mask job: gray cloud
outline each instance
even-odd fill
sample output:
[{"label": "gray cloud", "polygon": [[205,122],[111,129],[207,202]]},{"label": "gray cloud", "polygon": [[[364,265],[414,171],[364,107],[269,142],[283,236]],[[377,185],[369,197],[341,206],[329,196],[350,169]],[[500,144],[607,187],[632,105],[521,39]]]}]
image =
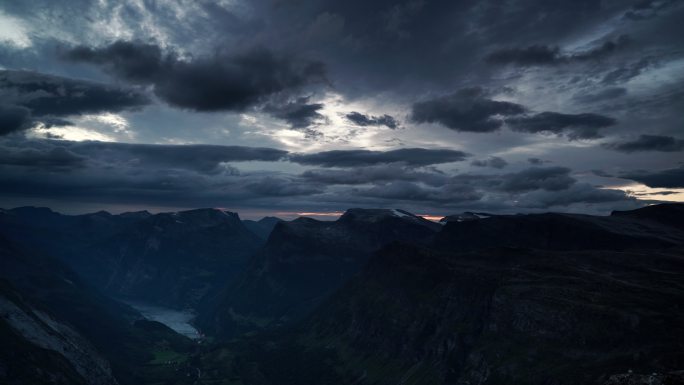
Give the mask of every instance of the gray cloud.
[{"label": "gray cloud", "polygon": [[471,165],[478,167],[489,167],[498,169],[502,169],[508,165],[508,162],[503,159],[499,157],[494,156],[487,159],[477,160],[471,161]]},{"label": "gray cloud", "polygon": [[290,124],[293,129],[304,129],[314,125],[323,121],[325,121],[325,117],[319,111],[325,106],[320,103],[309,103],[309,97],[303,97],[296,100],[282,104],[269,104],[264,107],[264,111],[269,113],[276,118],[284,120]]},{"label": "gray cloud", "polygon": [[219,54],[209,57],[203,57],[180,61],[174,53],[164,54],[157,45],[137,42],[118,41],[110,45],[96,48],[80,46],[64,52],[64,57],[69,60],[94,64],[118,78],[137,84],[152,85],[157,96],[171,105],[198,111],[240,111],[250,106],[263,102],[268,96],[312,82],[322,80],[324,75],[323,65],[319,62],[296,62],[288,58],[279,57],[267,49],[254,49],[233,55]]},{"label": "gray cloud", "polygon": [[505,121],[514,131],[533,133],[539,133],[566,134],[571,140],[582,139],[594,139],[602,137],[599,130],[616,124],[616,120],[609,117],[593,113],[571,114],[566,114],[554,112],[543,112],[534,115],[510,118]]},{"label": "gray cloud", "polygon": [[30,124],[30,110],[25,107],[13,105],[4,105],[0,104],[0,136],[27,128]]},{"label": "gray cloud", "polygon": [[608,87],[597,92],[589,93],[583,93],[577,94],[572,98],[579,102],[584,103],[595,103],[600,102],[606,100],[612,100],[626,95],[628,91],[624,88],[620,87]]},{"label": "gray cloud", "polygon": [[675,138],[670,136],[652,135],[640,135],[638,138],[630,141],[618,142],[604,144],[605,148],[627,153],[647,151],[672,152],[675,152],[684,150],[684,140]]},{"label": "gray cloud", "polygon": [[585,204],[595,204],[617,202],[623,202],[632,200],[624,191],[607,189],[601,189],[586,183],[578,183],[560,191],[551,191],[540,190],[527,194],[524,198],[523,205],[531,207],[545,208],[552,207],[565,206],[578,203]]},{"label": "gray cloud", "polygon": [[387,114],[379,116],[368,115],[353,111],[355,112],[346,113],[345,117],[350,121],[355,124],[359,126],[385,126],[391,129],[395,129],[399,127],[399,122],[393,117]]},{"label": "gray cloud", "polygon": [[625,179],[629,179],[643,184],[652,188],[684,188],[684,166],[679,166],[681,167],[655,171],[635,171],[618,175],[618,177]]},{"label": "gray cloud", "polygon": [[[480,175],[474,174],[453,174],[420,165],[441,161],[445,159],[411,158],[412,162],[394,160],[407,158],[403,152],[373,152],[353,161],[348,156],[343,165],[354,164],[353,168],[307,170],[298,175],[281,172],[251,172],[239,171],[224,162],[254,161],[287,161],[283,151],[265,148],[193,145],[179,146],[37,140],[5,140],[1,142],[0,171],[3,177],[0,181],[0,190],[3,197],[41,198],[46,197],[65,201],[156,205],[259,207],[292,207],[298,210],[354,204],[382,206],[399,204],[427,208],[473,207],[498,209],[528,209],[611,202],[625,202],[630,199],[620,192],[605,192],[588,185],[578,186],[569,169],[560,167],[531,168],[512,173]],[[328,161],[329,153],[319,153],[322,157]],[[279,197],[289,197],[285,201],[273,200]]]},{"label": "gray cloud", "polygon": [[483,194],[468,186],[462,186],[448,185],[438,189],[426,188],[412,182],[404,181],[394,181],[389,183],[376,186],[366,189],[360,189],[354,190],[359,196],[404,201],[442,202],[459,203],[470,201],[476,201],[482,198]]},{"label": "gray cloud", "polygon": [[[61,168],[65,166],[82,166],[86,160],[110,167],[131,167],[150,168],[157,167],[186,169],[209,174],[223,172],[231,173],[235,171],[226,166],[226,162],[267,161],[279,161],[286,157],[287,151],[270,148],[210,145],[164,145],[105,142],[75,142],[42,140],[22,144],[22,149],[4,146],[5,157],[0,157],[0,165],[39,166],[46,168]],[[35,157],[35,162],[30,162],[29,157]]]},{"label": "gray cloud", "polygon": [[267,176],[256,181],[246,184],[246,189],[250,192],[255,194],[260,197],[281,197],[307,195],[321,194],[324,190],[322,185],[298,183],[300,182],[297,180],[293,180],[282,177],[275,177]]},{"label": "gray cloud", "polygon": [[43,122],[47,125],[61,125],[69,123],[60,117],[105,112],[117,112],[129,109],[136,109],[149,104],[149,99],[139,91],[113,86],[26,71],[0,70],[0,96],[5,104],[0,107],[0,121],[2,125],[1,134],[28,128],[37,122]]},{"label": "gray cloud", "polygon": [[599,46],[583,52],[575,53],[562,53],[558,47],[542,45],[535,45],[519,48],[510,48],[497,50],[487,55],[486,60],[491,63],[498,64],[513,64],[523,66],[546,65],[555,65],[601,59],[625,47],[631,41],[628,37],[623,35],[614,41],[606,41]]},{"label": "gray cloud", "polygon": [[477,88],[465,89],[453,94],[419,102],[413,104],[410,118],[415,123],[440,123],[446,127],[457,131],[478,132],[489,132],[496,131],[502,126],[503,122],[498,116],[518,115],[526,111],[524,107],[518,104],[502,101],[495,101],[486,98],[483,90]]},{"label": "gray cloud", "polygon": [[651,58],[642,58],[634,62],[626,64],[618,68],[611,70],[604,75],[601,82],[607,85],[623,83],[639,75],[646,69],[653,64]]},{"label": "gray cloud", "polygon": [[385,164],[379,165],[348,169],[316,169],[304,171],[301,176],[305,179],[329,185],[352,185],[371,184],[380,182],[399,181],[397,180],[406,181],[419,182],[433,186],[440,186],[446,184],[449,178],[446,174],[432,169],[418,170],[412,167],[407,167],[396,164]]},{"label": "gray cloud", "polygon": [[311,154],[294,154],[289,157],[290,161],[305,165],[316,165],[326,167],[354,167],[393,163],[400,163],[413,166],[423,166],[462,161],[469,155],[464,152],[455,150],[441,149],[408,148],[388,151],[352,150],[340,150],[328,151]]},{"label": "gray cloud", "polygon": [[[681,78],[683,5],[680,1],[630,2],[535,0],[496,2],[434,0],[425,2],[311,0],[292,2],[272,1],[190,2],[179,8],[175,2],[109,2],[25,0],[0,4],[2,14],[19,19],[27,32],[28,48],[0,41],[0,64],[5,68],[28,68],[73,79],[116,80],[117,87],[93,83],[111,89],[154,95],[168,106],[153,106],[135,114],[123,113],[132,140],[151,143],[171,142],[277,146],[304,152],[310,142],[300,137],[274,138],[267,122],[251,123],[234,112],[265,112],[312,137],[325,132],[316,145],[326,150],[357,147],[378,148],[395,142],[410,147],[466,149],[481,161],[491,154],[507,154],[509,172],[479,169],[486,175],[458,174],[450,163],[439,167],[442,172],[382,153],[368,160],[338,161],[330,154],[306,154],[303,163],[287,164],[249,165],[243,169],[220,150],[196,148],[186,152],[169,148],[169,155],[121,148],[83,149],[64,143],[57,145],[81,158],[60,169],[45,147],[26,141],[14,149],[39,149],[34,164],[14,150],[1,166],[2,195],[20,194],[76,201],[103,199],[133,202],[173,202],[184,205],[257,204],[268,207],[343,209],[351,205],[390,206],[406,192],[402,205],[424,208],[455,209],[540,210],[548,206],[576,211],[609,210],[634,201],[620,193],[581,185],[595,177],[569,172],[566,177],[579,180],[565,189],[545,190],[543,181],[531,183],[533,190],[505,190],[528,155],[576,170],[590,170],[598,165],[614,174],[640,167],[650,167],[640,175],[672,166],[672,152],[653,151],[632,156],[606,151],[599,146],[563,145],[556,137],[517,135],[501,128],[589,139],[608,134],[609,121],[577,118],[575,112],[594,112],[621,122],[611,135],[629,143],[647,130],[652,135],[678,138],[682,94],[673,81]],[[458,132],[411,124],[404,130],[375,130],[356,136],[327,129],[317,105],[324,96],[339,111],[359,111],[359,115],[343,116],[355,133],[365,124],[391,128],[392,121],[365,111],[401,111],[394,121],[437,124]],[[34,112],[58,106],[29,105],[1,95],[3,132],[20,130],[34,124],[65,125],[72,115]],[[483,65],[483,57],[509,49],[508,65]],[[78,124],[105,134],[103,124],[82,120]],[[627,46],[618,39],[621,34],[634,38]],[[3,141],[22,137],[22,132],[2,137]],[[63,101],[69,106],[79,93],[73,93]],[[296,103],[301,95],[312,95],[310,101]],[[94,109],[70,109],[75,116]],[[115,42],[120,37],[133,38],[138,42]],[[393,192],[382,198],[382,189],[391,187]],[[301,196],[287,186],[301,186]],[[489,135],[472,135],[467,132],[493,132]],[[227,111],[216,115],[195,111]],[[116,111],[116,104],[98,111]],[[23,93],[23,97],[38,96],[38,92]],[[139,108],[129,104],[118,111]],[[606,193],[618,199],[608,203]]]},{"label": "gray cloud", "polygon": [[31,148],[0,147],[0,165],[18,166],[42,169],[46,170],[67,171],[76,168],[81,168],[85,166],[86,158],[75,153],[64,147],[56,146],[46,150]]},{"label": "gray cloud", "polygon": [[564,167],[549,167],[545,168],[533,167],[519,172],[504,175],[496,188],[508,192],[519,192],[537,190],[557,191],[567,189],[577,181],[569,175],[571,170]]}]

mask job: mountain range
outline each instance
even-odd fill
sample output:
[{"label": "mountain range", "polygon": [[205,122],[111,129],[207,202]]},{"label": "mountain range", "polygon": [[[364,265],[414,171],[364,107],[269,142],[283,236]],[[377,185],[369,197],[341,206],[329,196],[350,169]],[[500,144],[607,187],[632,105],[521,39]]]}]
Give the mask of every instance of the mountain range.
[{"label": "mountain range", "polygon": [[[137,212],[114,215],[104,212],[71,216],[40,208],[27,207],[0,211],[0,325],[4,343],[0,350],[0,380],[10,384],[48,383],[63,384],[463,384],[684,384],[684,301],[684,204],[660,204],[604,216],[554,213],[509,215],[464,213],[447,216],[439,224],[398,209],[349,209],[335,222],[303,218],[287,221],[272,217],[257,221],[240,220],[238,214],[211,208],[168,213]],[[194,342],[122,303],[125,298],[195,313],[194,324],[205,337]]]}]

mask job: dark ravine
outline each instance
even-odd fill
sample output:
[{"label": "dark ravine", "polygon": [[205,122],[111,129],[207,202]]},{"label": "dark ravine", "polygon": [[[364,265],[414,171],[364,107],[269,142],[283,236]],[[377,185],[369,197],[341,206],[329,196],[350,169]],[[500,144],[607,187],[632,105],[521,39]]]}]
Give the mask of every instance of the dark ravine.
[{"label": "dark ravine", "polygon": [[283,222],[283,220],[279,218],[275,217],[265,217],[257,221],[251,220],[242,220],[243,224],[251,231],[265,241],[269,237],[274,228],[279,222]]}]

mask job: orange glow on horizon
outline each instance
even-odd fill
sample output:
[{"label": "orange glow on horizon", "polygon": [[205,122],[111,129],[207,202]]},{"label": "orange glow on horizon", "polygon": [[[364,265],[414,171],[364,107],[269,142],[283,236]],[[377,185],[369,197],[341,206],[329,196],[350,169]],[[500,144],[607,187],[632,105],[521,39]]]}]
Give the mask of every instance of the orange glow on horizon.
[{"label": "orange glow on horizon", "polygon": [[443,217],[443,216],[430,215],[426,214],[420,214],[416,216],[418,216],[431,221],[435,222],[439,222]]}]

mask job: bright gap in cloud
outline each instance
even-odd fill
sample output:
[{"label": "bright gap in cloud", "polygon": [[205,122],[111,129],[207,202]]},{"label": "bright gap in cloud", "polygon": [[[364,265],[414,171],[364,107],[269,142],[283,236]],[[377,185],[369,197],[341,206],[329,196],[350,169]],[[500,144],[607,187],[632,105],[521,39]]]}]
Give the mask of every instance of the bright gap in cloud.
[{"label": "bright gap in cloud", "polygon": [[0,43],[8,43],[18,47],[19,48],[26,48],[31,46],[32,44],[31,40],[25,27],[21,20],[8,15],[0,11]]},{"label": "bright gap in cloud", "polygon": [[609,189],[616,189],[624,191],[638,200],[656,200],[672,202],[684,202],[684,189],[678,188],[652,188],[642,184],[636,183],[617,186],[610,186]]},{"label": "bright gap in cloud", "polygon": [[27,131],[27,137],[32,138],[55,139],[55,138],[72,141],[95,141],[112,142],[116,141],[116,138],[90,129],[76,126],[49,127],[49,128],[41,124]]}]

